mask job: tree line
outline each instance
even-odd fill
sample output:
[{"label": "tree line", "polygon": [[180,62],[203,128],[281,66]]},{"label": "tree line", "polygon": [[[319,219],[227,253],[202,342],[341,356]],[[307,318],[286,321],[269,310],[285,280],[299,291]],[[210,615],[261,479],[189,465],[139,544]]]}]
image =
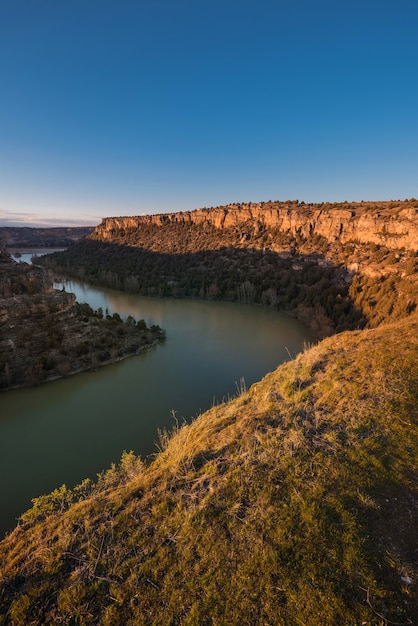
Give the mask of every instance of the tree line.
[{"label": "tree line", "polygon": [[[239,227],[218,229],[209,223],[201,224],[170,223],[162,227],[154,224],[145,224],[139,228],[117,231],[111,243],[86,238],[65,251],[44,257],[42,262],[54,271],[78,278],[99,285],[147,296],[188,298],[217,299],[262,305],[287,311],[311,326],[318,338],[343,330],[375,325],[384,319],[398,319],[415,310],[417,300],[413,277],[416,273],[418,260],[414,252],[388,250],[384,246],[354,242],[346,244],[337,241],[331,244],[323,237],[316,235],[305,239],[301,234],[284,233],[249,222]],[[360,261],[364,266],[378,268],[374,273],[352,270],[353,261]]]}]

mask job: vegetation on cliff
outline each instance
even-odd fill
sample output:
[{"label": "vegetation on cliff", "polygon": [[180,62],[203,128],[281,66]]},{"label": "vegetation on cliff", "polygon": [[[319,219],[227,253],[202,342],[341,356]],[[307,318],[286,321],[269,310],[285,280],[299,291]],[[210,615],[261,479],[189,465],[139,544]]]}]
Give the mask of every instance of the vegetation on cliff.
[{"label": "vegetation on cliff", "polygon": [[35,384],[81,371],[92,369],[137,353],[164,338],[164,333],[156,324],[148,328],[144,320],[135,321],[131,316],[125,321],[117,314],[104,316],[102,311],[93,311],[89,305],[76,303],[74,295],[53,289],[51,278],[43,268],[14,262],[4,254],[0,259],[0,390]]},{"label": "vegetation on cliff", "polygon": [[343,244],[352,241],[370,244],[382,245],[391,249],[418,249],[418,200],[413,198],[402,201],[355,202],[308,204],[297,201],[271,201],[256,203],[238,203],[215,207],[198,209],[191,211],[151,215],[104,218],[91,235],[93,239],[114,241],[139,231],[148,225],[156,225],[164,228],[172,224],[195,225],[204,230],[208,225],[220,230],[240,229],[243,225],[249,225],[255,233],[264,233],[265,243],[274,245],[274,234],[278,232],[287,233],[294,237],[300,235],[306,239],[320,236],[330,242],[338,240]]},{"label": "vegetation on cliff", "polygon": [[213,408],[188,425],[160,435],[160,452],[148,467],[132,454],[124,454],[120,465],[100,474],[96,484],[86,481],[71,491],[64,486],[41,498],[22,517],[17,528],[0,544],[1,575],[0,624],[26,625],[39,624],[120,625],[147,624],[269,624],[273,625],[408,624],[418,623],[416,532],[418,509],[417,463],[418,455],[418,319],[416,313],[404,320],[369,330],[342,333],[325,340],[279,368],[237,398]]},{"label": "vegetation on cliff", "polygon": [[[92,236],[66,251],[45,258],[43,262],[57,272],[63,272],[94,283],[144,295],[222,299],[261,304],[290,312],[309,325],[318,339],[343,330],[377,325],[384,319],[399,319],[410,314],[417,307],[418,243],[416,249],[395,248],[397,237],[386,235],[387,245],[361,242],[355,239],[344,242],[334,234],[335,226],[330,227],[329,239],[319,234],[303,235],[309,228],[309,221],[295,229],[282,230],[264,224],[258,211],[257,218],[251,217],[232,226],[216,226],[216,209],[210,222],[211,210],[205,212],[205,220],[199,223],[176,218],[171,213],[166,221],[162,215],[154,222],[153,217],[109,219],[113,229],[105,234],[104,226],[98,228]],[[239,209],[231,210],[235,222],[241,214]],[[391,230],[397,230],[392,215]],[[391,210],[383,202],[382,212]],[[363,207],[361,216],[368,216],[367,210]],[[416,211],[412,206],[401,211]],[[301,209],[298,214],[299,221],[304,213]]]}]

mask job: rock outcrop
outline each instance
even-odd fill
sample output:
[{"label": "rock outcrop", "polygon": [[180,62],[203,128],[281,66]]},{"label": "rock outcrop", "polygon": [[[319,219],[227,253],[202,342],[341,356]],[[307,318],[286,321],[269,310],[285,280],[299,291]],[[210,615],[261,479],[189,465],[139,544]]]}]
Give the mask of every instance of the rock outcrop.
[{"label": "rock outcrop", "polygon": [[52,274],[41,267],[13,261],[6,252],[0,250],[0,323],[19,324],[22,320],[31,316],[45,316],[52,312],[57,315],[73,317],[76,311],[76,300],[74,294],[54,290]]},{"label": "rock outcrop", "polygon": [[122,231],[131,231],[150,224],[161,226],[171,223],[189,223],[199,225],[209,224],[218,229],[233,228],[251,224],[255,231],[265,228],[274,229],[294,235],[298,234],[306,238],[316,234],[325,237],[329,242],[340,241],[344,243],[353,241],[383,245],[390,249],[418,250],[418,202],[413,199],[410,201],[392,202],[340,204],[336,205],[322,204],[306,204],[276,202],[240,204],[234,204],[212,208],[202,208],[194,211],[140,216],[105,218],[90,237],[102,241],[111,241]]}]

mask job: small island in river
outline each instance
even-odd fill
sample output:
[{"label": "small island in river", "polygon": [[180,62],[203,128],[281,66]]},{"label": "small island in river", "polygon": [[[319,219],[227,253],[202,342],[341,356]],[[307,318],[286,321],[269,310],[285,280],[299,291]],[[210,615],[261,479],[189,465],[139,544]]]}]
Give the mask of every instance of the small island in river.
[{"label": "small island in river", "polygon": [[54,290],[52,274],[38,266],[15,262],[8,253],[0,248],[0,390],[33,385],[79,372],[97,368],[138,353],[163,340],[166,334],[159,326],[153,325],[149,328],[144,320],[136,321],[132,316],[124,320],[116,313],[112,315],[104,315],[102,310],[94,311],[89,305],[76,302],[75,294]]}]

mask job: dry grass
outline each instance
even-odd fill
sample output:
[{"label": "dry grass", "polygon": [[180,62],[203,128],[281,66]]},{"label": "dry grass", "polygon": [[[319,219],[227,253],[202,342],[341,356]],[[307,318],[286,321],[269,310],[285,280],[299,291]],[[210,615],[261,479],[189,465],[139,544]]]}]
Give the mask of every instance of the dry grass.
[{"label": "dry grass", "polygon": [[20,525],[0,545],[1,578],[0,624],[23,625],[39,624],[164,625],[284,624],[288,625],[418,624],[417,588],[418,568],[416,547],[418,434],[418,320],[416,315],[404,321],[371,330],[340,334],[312,347],[230,401],[213,408],[190,424],[175,428],[171,436],[161,434],[159,453],[148,467],[131,455],[124,455],[120,465],[102,474],[96,486],[86,484],[73,492],[63,489],[26,513]]}]

